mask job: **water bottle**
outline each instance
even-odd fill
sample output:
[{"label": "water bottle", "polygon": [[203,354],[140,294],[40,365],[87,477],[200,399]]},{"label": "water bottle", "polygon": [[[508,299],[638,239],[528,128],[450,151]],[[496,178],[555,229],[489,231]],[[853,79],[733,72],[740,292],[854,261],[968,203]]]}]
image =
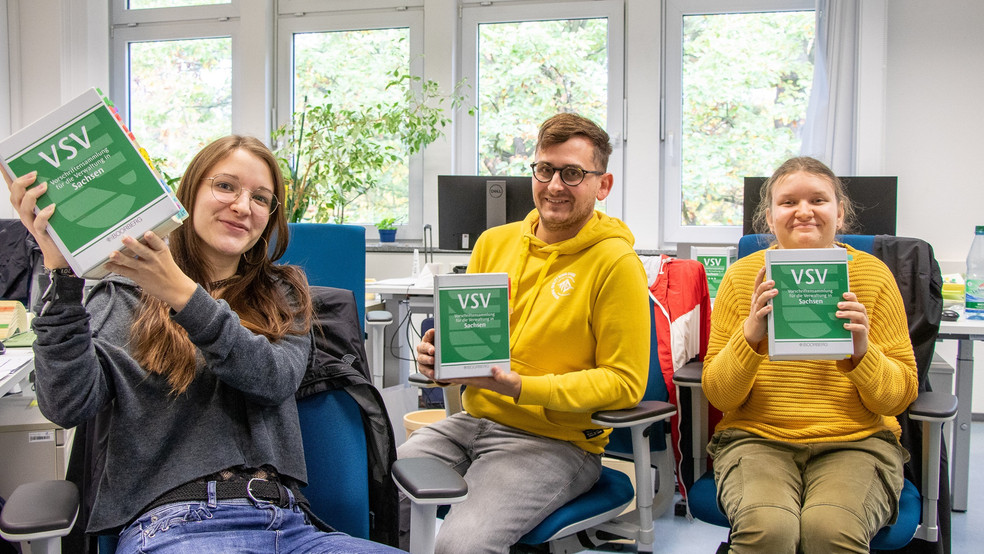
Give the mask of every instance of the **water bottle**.
[{"label": "water bottle", "polygon": [[975,237],[968,255],[965,283],[965,314],[968,319],[984,320],[984,224],[975,227]]}]

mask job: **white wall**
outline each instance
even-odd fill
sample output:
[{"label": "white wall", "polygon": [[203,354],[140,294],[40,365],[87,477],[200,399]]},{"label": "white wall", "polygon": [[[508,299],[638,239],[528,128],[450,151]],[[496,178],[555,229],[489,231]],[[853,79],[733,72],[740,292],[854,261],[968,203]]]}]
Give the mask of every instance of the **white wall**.
[{"label": "white wall", "polygon": [[981,108],[981,92],[984,88],[984,36],[979,30],[984,18],[984,3],[977,0],[947,0],[929,3],[921,0],[893,0],[889,3],[886,113],[885,169],[900,178],[899,211],[899,234],[921,237],[932,244],[945,272],[961,272],[973,237],[975,224],[984,224],[984,183],[980,182],[981,130],[984,126],[984,112]]},{"label": "white wall", "polygon": [[[981,92],[984,88],[984,36],[979,30],[984,18],[984,3],[977,0],[944,0],[930,3],[919,0],[893,0],[888,3],[888,39],[885,146],[885,170],[899,176],[899,234],[920,237],[931,243],[944,272],[963,272],[975,225],[984,224],[984,188],[978,163],[984,143],[979,133],[984,126],[984,112],[981,108]],[[984,413],[984,372],[975,372],[979,374],[974,387],[972,412]],[[955,363],[955,346],[946,344],[937,349],[951,364]],[[984,368],[984,348],[977,343],[975,368]]]}]

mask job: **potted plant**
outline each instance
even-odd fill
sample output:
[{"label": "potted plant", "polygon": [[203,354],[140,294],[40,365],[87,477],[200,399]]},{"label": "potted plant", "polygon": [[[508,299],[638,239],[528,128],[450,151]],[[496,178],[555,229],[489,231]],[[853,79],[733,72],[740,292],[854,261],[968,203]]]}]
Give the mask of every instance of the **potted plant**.
[{"label": "potted plant", "polygon": [[396,218],[390,217],[379,220],[375,225],[379,234],[379,238],[380,242],[395,242],[395,238],[397,230],[396,225]]},{"label": "potted plant", "polygon": [[400,87],[405,91],[400,101],[362,106],[352,109],[329,102],[305,108],[295,114],[290,124],[281,127],[273,133],[274,142],[279,145],[276,151],[287,181],[287,195],[284,205],[289,221],[346,222],[346,207],[379,185],[381,176],[393,165],[416,153],[443,135],[444,129],[452,120],[445,110],[446,103],[454,110],[464,98],[459,92],[460,82],[449,95],[443,95],[435,81],[424,81],[401,70],[395,70],[387,88]]}]

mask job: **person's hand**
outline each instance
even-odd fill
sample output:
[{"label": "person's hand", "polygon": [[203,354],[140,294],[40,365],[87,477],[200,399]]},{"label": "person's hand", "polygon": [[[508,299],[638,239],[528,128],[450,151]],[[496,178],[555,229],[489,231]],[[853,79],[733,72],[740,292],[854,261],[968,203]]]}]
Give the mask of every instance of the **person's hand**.
[{"label": "person's hand", "polygon": [[53,214],[56,207],[53,203],[35,214],[38,198],[47,191],[47,183],[42,183],[32,188],[28,189],[36,180],[36,172],[31,172],[13,180],[9,183],[10,201],[24,225],[34,238],[42,252],[44,266],[50,269],[66,268],[70,266],[46,230],[49,220]]},{"label": "person's hand", "polygon": [[855,293],[851,292],[844,292],[842,301],[837,304],[838,310],[835,315],[839,318],[849,320],[844,324],[844,328],[850,331],[852,335],[854,351],[851,360],[852,367],[857,365],[867,352],[869,328],[870,324],[864,304],[859,302]]},{"label": "person's hand", "polygon": [[110,261],[105,267],[111,271],[129,278],[139,285],[144,291],[162,300],[178,313],[183,309],[197,288],[197,284],[176,265],[166,243],[153,232],[148,231],[143,236],[144,244],[130,236],[123,236],[122,243],[130,252],[125,254],[118,250],[109,254]]},{"label": "person's hand", "polygon": [[418,370],[428,378],[434,380],[435,349],[434,342],[435,330],[432,328],[425,332],[420,341],[416,347],[417,354],[416,358],[418,366]]},{"label": "person's hand", "polygon": [[512,398],[518,400],[522,387],[522,379],[520,375],[514,372],[505,371],[497,366],[493,366],[491,376],[487,377],[477,377],[456,379],[450,380],[454,384],[458,384],[471,387],[476,387],[486,389]]},{"label": "person's hand", "polygon": [[492,374],[488,377],[481,377],[452,379],[445,381],[439,381],[434,378],[435,348],[434,341],[435,329],[429,329],[423,336],[420,343],[416,346],[418,368],[421,373],[436,383],[442,385],[455,384],[483,388],[518,399],[521,389],[521,376],[512,372],[507,372],[496,366],[492,368]]},{"label": "person's hand", "polygon": [[756,277],[755,284],[751,298],[749,314],[743,325],[743,333],[746,340],[753,349],[760,352],[759,345],[766,338],[767,331],[767,316],[772,310],[769,300],[775,297],[779,292],[775,287],[775,280],[765,280],[765,266],[759,270]]}]

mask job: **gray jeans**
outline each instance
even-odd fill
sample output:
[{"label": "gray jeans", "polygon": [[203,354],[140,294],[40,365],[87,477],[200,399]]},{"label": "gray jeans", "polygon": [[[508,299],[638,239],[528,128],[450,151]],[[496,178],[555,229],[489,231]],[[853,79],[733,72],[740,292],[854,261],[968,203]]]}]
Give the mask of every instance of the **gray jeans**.
[{"label": "gray jeans", "polygon": [[463,476],[468,485],[468,499],[452,506],[440,528],[435,549],[437,554],[507,553],[513,544],[556,509],[589,489],[599,478],[601,467],[601,455],[589,453],[568,442],[542,437],[484,419],[478,419],[462,412],[418,430],[397,450],[400,458],[428,456],[443,460]]}]

